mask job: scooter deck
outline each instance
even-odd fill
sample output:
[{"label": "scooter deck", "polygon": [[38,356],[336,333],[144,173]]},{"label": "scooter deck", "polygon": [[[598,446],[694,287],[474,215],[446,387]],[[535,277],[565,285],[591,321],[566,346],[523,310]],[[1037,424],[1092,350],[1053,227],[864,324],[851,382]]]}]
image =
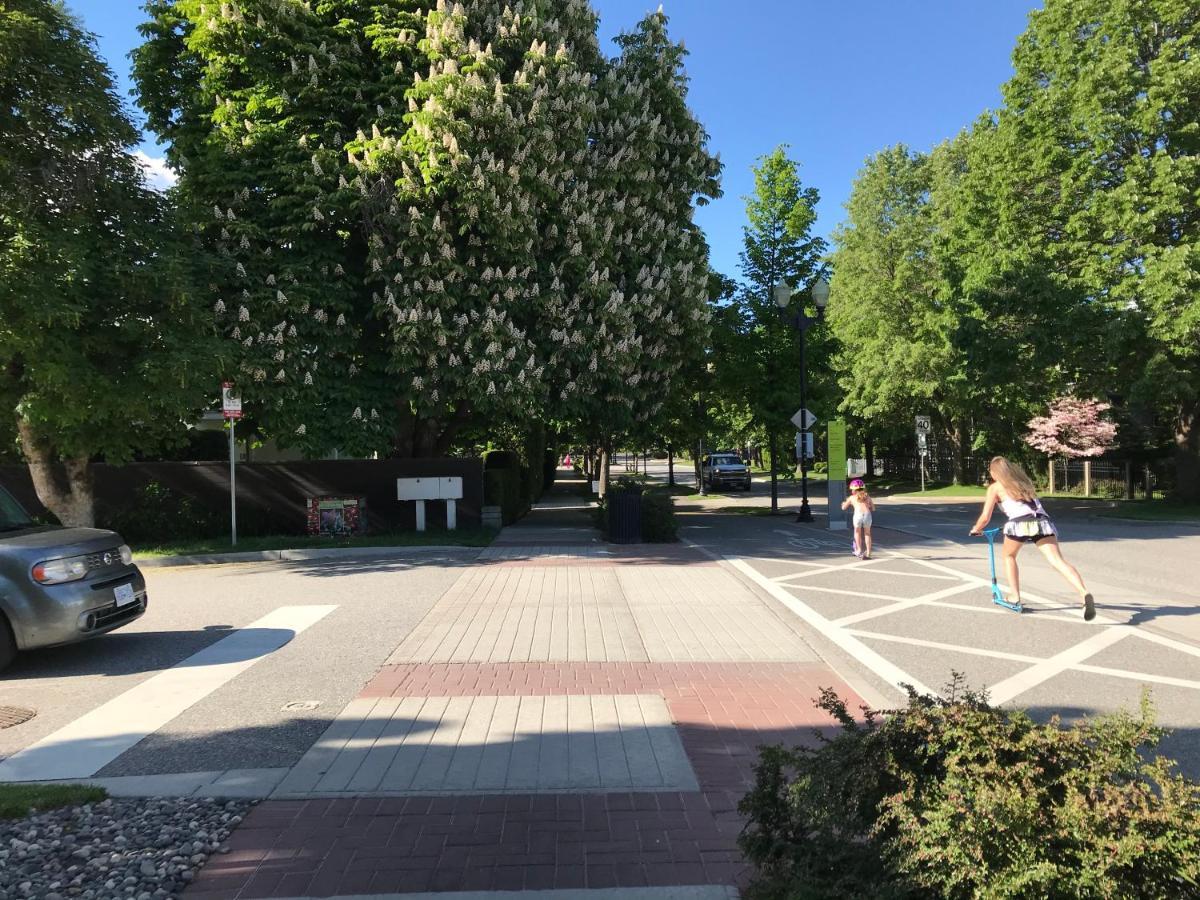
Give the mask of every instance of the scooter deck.
[{"label": "scooter deck", "polygon": [[1023,606],[1019,603],[1013,603],[1004,598],[1003,594],[997,586],[993,585],[992,600],[994,604],[1015,612],[1019,613],[1023,612]]}]

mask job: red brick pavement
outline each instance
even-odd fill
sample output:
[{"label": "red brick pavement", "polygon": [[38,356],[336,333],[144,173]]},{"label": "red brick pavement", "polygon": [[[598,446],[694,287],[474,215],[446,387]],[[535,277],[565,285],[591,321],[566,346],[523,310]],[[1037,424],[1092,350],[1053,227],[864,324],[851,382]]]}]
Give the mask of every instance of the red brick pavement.
[{"label": "red brick pavement", "polygon": [[364,689],[363,696],[441,696],[658,693],[665,697],[702,790],[698,792],[506,795],[263,802],[230,839],[231,852],[212,859],[187,895],[204,900],[429,891],[623,887],[738,883],[746,873],[735,840],[743,824],[735,806],[749,784],[756,745],[779,742],[795,744],[812,740],[812,730],[831,724],[811,703],[821,687],[833,687],[854,704],[859,698],[823,664],[740,664],[567,663],[561,664],[417,664],[385,667]]}]

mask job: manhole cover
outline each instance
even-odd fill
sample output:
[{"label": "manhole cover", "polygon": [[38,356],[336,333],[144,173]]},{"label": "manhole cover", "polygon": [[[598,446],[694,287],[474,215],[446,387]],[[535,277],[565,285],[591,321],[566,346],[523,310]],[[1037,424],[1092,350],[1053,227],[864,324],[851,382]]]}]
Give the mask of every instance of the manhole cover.
[{"label": "manhole cover", "polygon": [[31,719],[36,715],[36,711],[31,709],[13,706],[0,705],[0,729],[16,726],[21,724]]},{"label": "manhole cover", "polygon": [[309,711],[314,710],[320,706],[320,701],[311,700],[305,701],[295,701],[285,704],[282,708],[283,711]]}]

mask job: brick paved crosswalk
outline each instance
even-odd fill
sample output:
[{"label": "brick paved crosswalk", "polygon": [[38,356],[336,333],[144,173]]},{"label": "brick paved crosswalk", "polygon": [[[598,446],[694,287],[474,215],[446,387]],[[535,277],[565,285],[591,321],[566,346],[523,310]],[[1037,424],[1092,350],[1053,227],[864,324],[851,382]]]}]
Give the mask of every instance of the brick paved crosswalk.
[{"label": "brick paved crosswalk", "polygon": [[738,884],[746,874],[735,842],[743,823],[736,806],[749,784],[757,746],[769,742],[801,743],[832,723],[812,703],[822,687],[833,687],[855,704],[858,696],[816,656],[777,607],[754,592],[730,570],[687,548],[524,545],[519,539],[484,552],[408,635],[397,635],[396,651],[281,783],[275,798],[258,806],[231,839],[231,852],[210,862],[188,894],[195,898],[308,897],[421,892],[531,890]]}]

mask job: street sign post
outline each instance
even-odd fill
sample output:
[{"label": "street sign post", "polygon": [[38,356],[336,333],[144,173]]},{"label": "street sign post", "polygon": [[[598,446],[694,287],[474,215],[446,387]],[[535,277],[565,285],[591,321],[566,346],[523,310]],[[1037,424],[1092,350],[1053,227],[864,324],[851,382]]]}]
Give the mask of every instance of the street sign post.
[{"label": "street sign post", "polygon": [[805,408],[801,408],[792,416],[790,420],[797,428],[800,432],[808,432],[818,420],[814,414]]},{"label": "street sign post", "polygon": [[237,545],[236,488],[236,446],[235,431],[236,421],[242,417],[242,406],[240,396],[234,395],[234,385],[230,382],[222,382],[222,412],[224,417],[229,423],[230,492],[231,514],[231,546]]},{"label": "street sign post", "polygon": [[919,463],[921,482],[921,490],[923,493],[926,489],[925,461],[928,454],[928,436],[931,432],[931,417],[927,415],[916,415],[915,420],[915,426],[919,455]]}]

